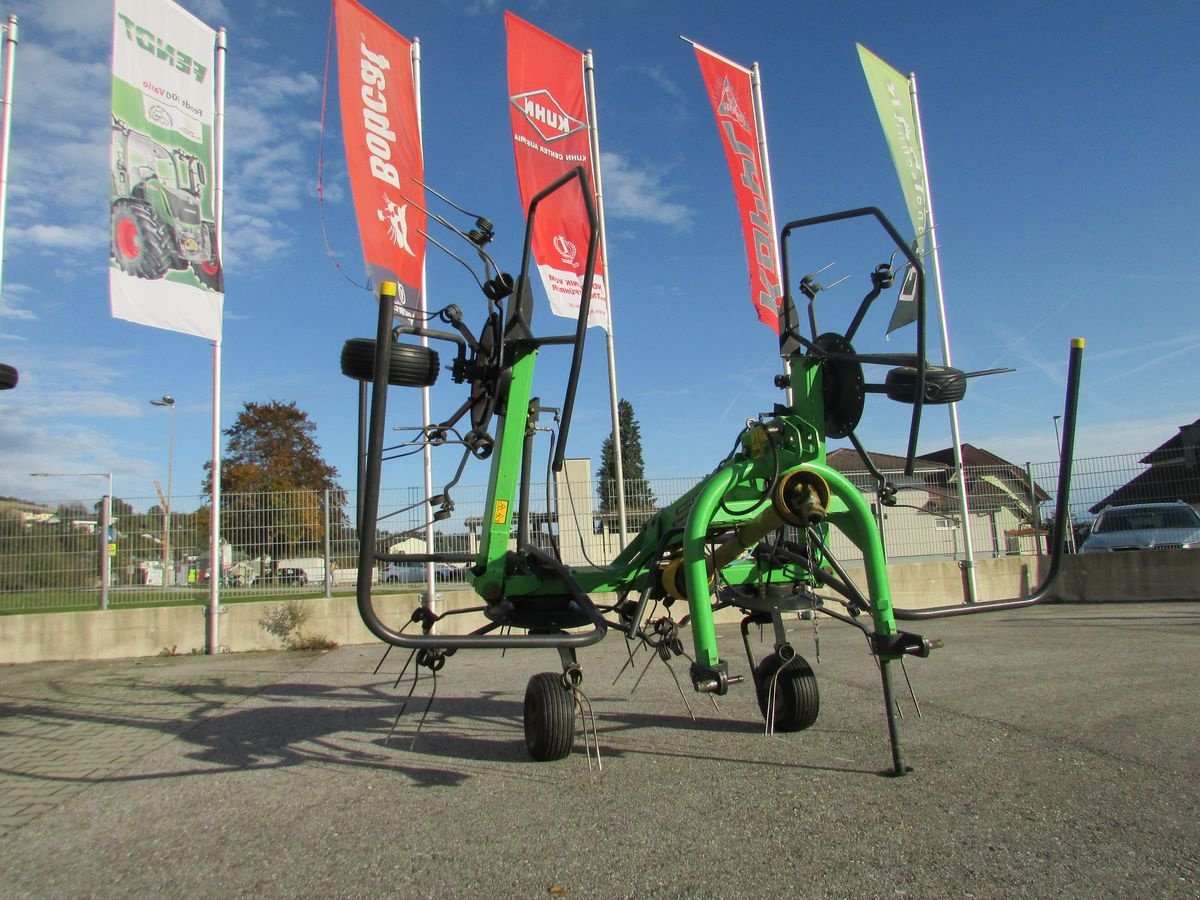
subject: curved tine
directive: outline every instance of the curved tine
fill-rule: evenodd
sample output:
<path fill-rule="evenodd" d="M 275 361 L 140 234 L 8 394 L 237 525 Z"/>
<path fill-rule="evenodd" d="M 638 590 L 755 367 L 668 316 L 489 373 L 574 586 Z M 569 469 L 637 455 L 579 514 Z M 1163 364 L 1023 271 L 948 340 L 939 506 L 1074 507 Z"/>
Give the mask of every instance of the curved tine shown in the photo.
<path fill-rule="evenodd" d="M 901 669 L 911 696 L 918 718 L 923 718 L 923 714 L 913 686 L 906 669 L 905 662 L 905 658 L 901 655 L 900 660 Z"/>
<path fill-rule="evenodd" d="M 416 744 L 429 711 L 436 696 L 438 685 L 438 676 L 436 670 L 432 670 L 433 683 L 431 693 L 429 699 L 420 719 L 410 747 L 410 752 L 415 751 Z"/>
<path fill-rule="evenodd" d="M 419 667 L 414 667 L 414 673 L 413 684 L 404 700 L 401 704 L 387 738 L 384 744 L 389 744 L 400 719 L 407 707 L 409 701 L 414 693 L 419 677 Z M 399 685 L 399 677 L 396 684 Z M 407 670 L 407 662 L 405 668 Z M 401 677 L 404 675 L 402 671 Z"/>
<path fill-rule="evenodd" d="M 390 653 L 393 645 L 386 645 L 385 652 L 379 662 L 373 671 L 372 676 L 377 675 L 380 669 Z"/>
<path fill-rule="evenodd" d="M 579 715 L 584 735 L 585 751 L 588 760 L 589 772 L 591 768 L 591 754 L 588 736 L 589 721 L 596 754 L 597 770 L 602 772 L 602 765 L 594 712 L 590 700 L 578 685 L 572 683 L 567 686 L 573 696 L 575 708 Z"/>
<path fill-rule="evenodd" d="M 697 719 L 683 689 L 678 677 L 670 664 L 667 660 L 663 659 L 663 662 L 675 683 L 678 691 L 693 722 L 696 723 Z"/>
<path fill-rule="evenodd" d="M 772 677 L 768 693 L 768 699 L 766 719 L 766 734 L 771 735 L 775 734 L 774 721 L 776 708 L 778 680 L 782 672 L 794 664 L 800 658 L 798 654 L 793 656 L 777 669 Z"/>
<path fill-rule="evenodd" d="M 412 661 L 416 651 L 415 649 L 411 650 L 408 658 L 406 661 L 393 686 L 393 691 L 398 687 L 400 682 Z M 390 650 L 392 645 L 388 645 Z"/>
<path fill-rule="evenodd" d="M 631 696 L 635 693 L 643 678 L 650 666 L 658 655 L 656 652 L 651 655 L 642 671 L 639 675 L 632 688 L 631 687 L 630 696 Z"/>

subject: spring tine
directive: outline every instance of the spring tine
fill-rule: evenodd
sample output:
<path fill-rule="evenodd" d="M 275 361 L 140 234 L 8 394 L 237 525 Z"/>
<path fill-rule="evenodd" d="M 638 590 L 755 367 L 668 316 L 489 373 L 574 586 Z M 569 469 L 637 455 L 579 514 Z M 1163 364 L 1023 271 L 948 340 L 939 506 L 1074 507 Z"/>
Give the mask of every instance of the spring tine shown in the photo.
<path fill-rule="evenodd" d="M 408 667 L 412 662 L 416 652 L 415 648 L 414 650 L 410 651 L 410 654 L 396 680 L 393 686 L 394 691 L 399 685 L 406 672 Z"/>
<path fill-rule="evenodd" d="M 414 751 L 424 723 L 437 693 L 438 681 L 437 672 L 435 668 L 432 672 L 433 683 L 431 693 L 429 699 L 420 719 L 410 747 L 410 752 Z"/>
<path fill-rule="evenodd" d="M 397 713 L 385 744 L 389 743 L 401 717 L 405 711 L 408 703 L 412 696 L 416 688 L 419 677 L 419 667 L 414 668 L 414 677 L 412 686 L 404 700 L 401 704 Z M 398 678 L 397 684 L 400 682 Z M 407 669 L 407 663 L 405 668 Z"/>
<path fill-rule="evenodd" d="M 678 677 L 669 663 L 664 659 L 664 664 L 671 675 L 693 723 L 697 722 L 696 717 L 683 689 Z"/>
<path fill-rule="evenodd" d="M 642 679 L 653 662 L 658 656 L 657 651 L 650 656 L 650 657 L 631 690 L 630 695 L 632 696 L 636 691 Z"/>
<path fill-rule="evenodd" d="M 631 642 L 627 639 L 625 643 L 628 656 L 628 660 L 621 668 L 618 672 L 612 683 L 614 687 L 626 669 L 632 667 L 634 664 L 632 649 L 630 647 Z"/>
<path fill-rule="evenodd" d="M 575 707 L 579 714 L 582 727 L 584 733 L 585 751 L 588 761 L 589 771 L 591 771 L 591 754 L 588 735 L 590 722 L 590 728 L 595 747 L 597 771 L 602 772 L 602 764 L 593 708 L 587 695 L 576 685 L 572 684 L 570 688 L 574 698 Z"/>
<path fill-rule="evenodd" d="M 392 644 L 388 644 L 385 649 L 385 652 L 372 673 L 373 675 L 377 675 L 384 662 L 387 658 L 393 646 Z"/>
<path fill-rule="evenodd" d="M 923 716 L 919 702 L 905 666 L 905 660 L 903 656 L 900 659 L 901 668 L 919 719 L 923 718 Z"/>

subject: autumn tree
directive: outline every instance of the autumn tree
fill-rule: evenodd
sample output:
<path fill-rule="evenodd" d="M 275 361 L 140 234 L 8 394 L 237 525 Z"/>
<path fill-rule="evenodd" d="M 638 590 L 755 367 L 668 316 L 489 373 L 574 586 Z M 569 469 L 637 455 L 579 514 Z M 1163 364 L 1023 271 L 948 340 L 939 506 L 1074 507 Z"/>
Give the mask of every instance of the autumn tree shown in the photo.
<path fill-rule="evenodd" d="M 645 476 L 639 424 L 635 418 L 632 403 L 623 399 L 618 402 L 618 417 L 627 522 L 631 528 L 638 529 L 657 511 L 657 502 Z M 600 510 L 606 522 L 615 523 L 617 519 L 617 487 L 613 437 L 611 433 L 603 442 L 601 453 L 601 466 L 598 474 Z"/>
<path fill-rule="evenodd" d="M 323 460 L 315 435 L 317 425 L 293 402 L 272 401 L 268 403 L 246 402 L 235 423 L 224 432 L 228 439 L 221 465 L 222 531 L 235 544 L 253 556 L 270 556 L 275 559 L 296 555 L 319 555 L 324 540 L 324 498 L 329 497 L 331 521 L 339 524 L 345 499 L 344 492 L 336 483 L 338 471 Z M 210 495 L 212 474 L 209 464 L 204 486 L 205 495 Z"/>

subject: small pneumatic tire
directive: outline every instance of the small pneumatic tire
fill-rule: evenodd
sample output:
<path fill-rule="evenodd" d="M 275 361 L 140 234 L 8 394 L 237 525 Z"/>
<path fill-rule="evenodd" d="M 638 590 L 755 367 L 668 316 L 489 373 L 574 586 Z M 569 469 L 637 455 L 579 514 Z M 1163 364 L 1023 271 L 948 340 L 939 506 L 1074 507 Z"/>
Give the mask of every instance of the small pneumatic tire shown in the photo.
<path fill-rule="evenodd" d="M 388 383 L 393 386 L 412 387 L 424 387 L 431 386 L 436 382 L 439 371 L 439 358 L 437 352 L 425 346 L 393 343 L 390 348 Z M 358 338 L 347 340 L 343 346 L 340 360 L 342 373 L 348 377 L 361 381 L 373 381 L 374 375 L 376 341 L 369 339 Z"/>

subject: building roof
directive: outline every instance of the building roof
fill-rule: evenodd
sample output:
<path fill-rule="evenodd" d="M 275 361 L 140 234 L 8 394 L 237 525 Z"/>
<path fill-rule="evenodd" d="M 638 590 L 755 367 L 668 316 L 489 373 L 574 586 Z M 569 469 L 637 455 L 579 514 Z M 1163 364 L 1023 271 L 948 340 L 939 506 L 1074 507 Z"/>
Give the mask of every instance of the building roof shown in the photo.
<path fill-rule="evenodd" d="M 1089 508 L 1089 512 L 1096 513 L 1105 506 L 1144 502 L 1167 502 L 1179 499 L 1194 505 L 1200 504 L 1200 418 L 1189 424 L 1180 426 L 1176 434 L 1141 459 L 1140 463 L 1151 466 Z"/>

